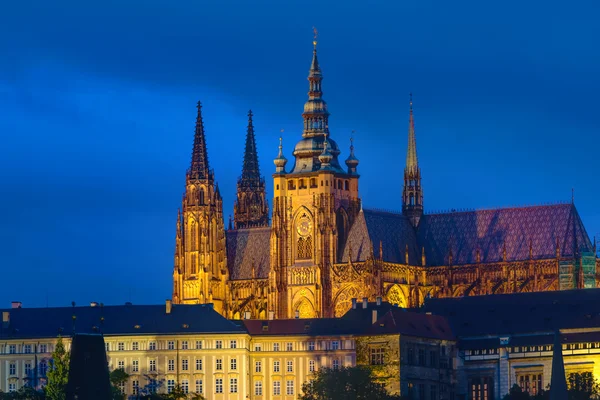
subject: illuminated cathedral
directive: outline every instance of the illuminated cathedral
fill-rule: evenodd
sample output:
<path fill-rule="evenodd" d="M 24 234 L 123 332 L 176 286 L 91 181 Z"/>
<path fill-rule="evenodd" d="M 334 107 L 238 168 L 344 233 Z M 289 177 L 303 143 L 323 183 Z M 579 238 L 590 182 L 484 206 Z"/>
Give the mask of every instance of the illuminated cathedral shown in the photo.
<path fill-rule="evenodd" d="M 213 172 L 210 168 L 200 102 L 198 108 L 191 164 L 186 174 L 185 192 L 177 220 L 173 280 L 173 302 L 186 304 L 213 303 L 216 310 L 228 318 L 288 318 L 339 317 L 351 308 L 354 299 L 374 301 L 378 297 L 401 307 L 418 307 L 428 298 L 559 290 L 596 287 L 596 252 L 573 203 L 431 214 L 424 212 L 424 197 L 418 160 L 412 99 L 409 110 L 407 158 L 403 176 L 402 212 L 373 211 L 363 206 L 359 193 L 358 161 L 351 143 L 347 158 L 341 163 L 341 150 L 330 133 L 327 105 L 322 96 L 322 75 L 315 42 L 308 78 L 309 90 L 303 113 L 303 131 L 293 151 L 293 162 L 287 163 L 280 138 L 279 152 L 274 162 L 272 207 L 268 202 L 264 178 L 260 175 L 252 112 L 249 113 L 242 173 L 238 180 L 233 222 L 225 223 L 221 194 Z"/>

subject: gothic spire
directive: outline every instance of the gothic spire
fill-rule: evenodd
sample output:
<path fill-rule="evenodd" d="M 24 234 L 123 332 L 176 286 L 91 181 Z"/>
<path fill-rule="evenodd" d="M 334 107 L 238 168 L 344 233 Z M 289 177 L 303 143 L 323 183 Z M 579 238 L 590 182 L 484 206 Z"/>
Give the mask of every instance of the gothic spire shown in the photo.
<path fill-rule="evenodd" d="M 329 114 L 327 110 L 327 106 L 325 102 L 322 98 L 322 89 L 321 85 L 322 79 L 322 73 L 318 62 L 317 53 L 317 31 L 314 29 L 315 34 L 313 44 L 313 55 L 308 77 L 309 85 L 308 99 L 304 106 L 304 111 L 303 115 L 304 123 L 303 137 L 310 137 L 328 133 L 328 118 Z"/>
<path fill-rule="evenodd" d="M 209 179 L 209 166 L 204 129 L 201 109 L 203 108 L 200 101 L 197 102 L 197 116 L 191 164 L 189 173 L 191 178 L 200 179 Z"/>
<path fill-rule="evenodd" d="M 255 136 L 252 117 L 254 116 L 251 110 L 248 113 L 248 123 L 244 157 L 242 173 L 240 181 L 240 184 L 244 186 L 249 186 L 256 187 L 260 185 L 260 175 L 257 150 L 256 145 Z"/>
<path fill-rule="evenodd" d="M 412 96 L 412 92 L 410 95 L 410 108 L 409 115 L 408 138 L 408 142 L 406 164 L 406 170 L 416 170 L 418 167 L 418 162 L 416 146 L 416 141 L 414 127 L 413 107 Z"/>

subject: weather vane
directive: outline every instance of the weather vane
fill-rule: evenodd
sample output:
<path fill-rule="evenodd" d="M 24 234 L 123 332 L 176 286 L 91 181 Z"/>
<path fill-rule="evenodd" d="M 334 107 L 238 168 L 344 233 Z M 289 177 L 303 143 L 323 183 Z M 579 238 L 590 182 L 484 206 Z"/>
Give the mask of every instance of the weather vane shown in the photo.
<path fill-rule="evenodd" d="M 317 42 L 318 32 L 316 28 L 316 27 L 313 26 L 313 30 L 314 36 L 313 44 L 316 48 Z"/>

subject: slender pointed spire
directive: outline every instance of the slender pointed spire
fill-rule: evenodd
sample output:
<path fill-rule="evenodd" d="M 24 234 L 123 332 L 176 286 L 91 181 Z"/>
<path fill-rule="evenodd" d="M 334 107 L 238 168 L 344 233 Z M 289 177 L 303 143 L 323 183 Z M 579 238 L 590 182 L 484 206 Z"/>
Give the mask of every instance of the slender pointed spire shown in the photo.
<path fill-rule="evenodd" d="M 255 137 L 253 122 L 253 114 L 251 110 L 248 113 L 248 122 L 246 140 L 244 158 L 241 178 L 239 183 L 243 186 L 256 187 L 260 186 L 261 181 Z"/>
<path fill-rule="evenodd" d="M 323 135 L 328 132 L 328 118 L 329 114 L 326 103 L 322 97 L 322 74 L 318 60 L 317 53 L 317 30 L 313 27 L 314 35 L 313 46 L 314 46 L 312 59 L 308 77 L 309 85 L 308 99 L 304 107 L 303 117 L 304 119 L 304 126 L 303 137 L 309 137 Z"/>
<path fill-rule="evenodd" d="M 285 169 L 286 163 L 287 165 L 287 160 L 283 154 L 282 145 L 282 135 L 284 131 L 285 130 L 281 129 L 281 135 L 279 138 L 279 151 L 278 156 L 274 159 L 274 163 L 276 167 L 276 172 L 285 174 L 286 173 Z"/>
<path fill-rule="evenodd" d="M 563 400 L 568 398 L 566 377 L 565 372 L 562 349 L 562 343 L 560 333 L 560 331 L 556 331 L 554 339 L 552 363 L 550 393 L 550 400 Z"/>
<path fill-rule="evenodd" d="M 190 173 L 191 178 L 200 179 L 209 179 L 209 166 L 207 150 L 202 115 L 202 106 L 200 101 L 197 102 L 197 116 L 191 164 Z"/>
<path fill-rule="evenodd" d="M 356 168 L 359 163 L 359 160 L 355 157 L 354 152 L 354 147 L 353 143 L 354 137 L 354 129 L 350 138 L 350 154 L 346 160 L 345 162 L 348 168 L 348 173 L 351 174 L 355 174 L 356 172 Z"/>
<path fill-rule="evenodd" d="M 413 108 L 412 93 L 410 93 L 410 106 L 409 117 L 408 138 L 408 142 L 406 164 L 406 170 L 416 170 L 418 167 L 418 162 L 416 144 L 415 132 L 414 125 Z"/>

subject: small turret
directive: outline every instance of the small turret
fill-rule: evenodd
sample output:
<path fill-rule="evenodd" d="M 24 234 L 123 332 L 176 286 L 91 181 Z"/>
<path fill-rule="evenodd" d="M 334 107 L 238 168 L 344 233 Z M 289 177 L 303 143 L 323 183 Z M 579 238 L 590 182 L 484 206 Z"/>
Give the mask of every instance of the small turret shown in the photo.
<path fill-rule="evenodd" d="M 348 157 L 345 162 L 348 168 L 348 173 L 351 174 L 356 174 L 356 169 L 359 163 L 359 160 L 355 157 L 354 153 L 353 138 L 352 136 L 350 139 L 350 154 Z"/>
<path fill-rule="evenodd" d="M 286 174 L 285 168 L 286 164 L 287 164 L 287 160 L 283 154 L 282 145 L 282 138 L 280 135 L 279 142 L 279 151 L 278 156 L 274 159 L 274 163 L 276 167 L 276 173 Z"/>
<path fill-rule="evenodd" d="M 331 161 L 333 158 L 333 156 L 330 151 L 330 147 L 327 141 L 327 134 L 325 134 L 324 145 L 323 152 L 319 156 L 319 160 L 321 163 L 321 170 L 324 170 L 329 168 Z"/>

